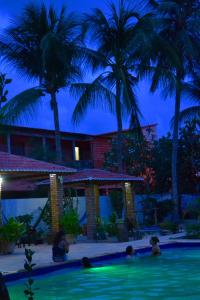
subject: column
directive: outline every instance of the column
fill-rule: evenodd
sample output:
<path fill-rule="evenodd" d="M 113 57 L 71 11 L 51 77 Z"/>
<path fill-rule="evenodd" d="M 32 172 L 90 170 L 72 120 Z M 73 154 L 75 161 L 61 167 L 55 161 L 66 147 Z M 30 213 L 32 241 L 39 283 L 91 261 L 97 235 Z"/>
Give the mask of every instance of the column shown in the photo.
<path fill-rule="evenodd" d="M 136 227 L 136 219 L 135 210 L 134 203 L 135 205 L 134 196 L 133 188 L 131 182 L 126 182 L 124 186 L 124 191 L 125 209 L 125 214 L 126 218 L 128 218 Z"/>
<path fill-rule="evenodd" d="M 48 159 L 47 158 L 47 149 L 46 138 L 44 137 L 42 138 L 42 142 L 43 156 L 44 160 Z"/>
<path fill-rule="evenodd" d="M 97 217 L 100 216 L 99 199 L 99 189 L 97 184 L 91 184 L 87 186 L 85 190 L 86 201 L 86 205 L 87 223 L 87 235 L 88 239 L 94 239 L 96 231 L 96 227 Z"/>
<path fill-rule="evenodd" d="M 59 225 L 59 221 L 61 214 L 62 216 L 63 208 L 63 187 L 62 176 L 59 176 L 55 174 L 50 174 L 50 196 L 51 202 L 50 200 L 51 206 L 51 219 L 52 229 L 52 233 L 54 233 L 58 232 L 60 227 Z"/>
<path fill-rule="evenodd" d="M 7 151 L 10 155 L 11 153 L 11 137 L 9 133 L 7 136 Z"/>

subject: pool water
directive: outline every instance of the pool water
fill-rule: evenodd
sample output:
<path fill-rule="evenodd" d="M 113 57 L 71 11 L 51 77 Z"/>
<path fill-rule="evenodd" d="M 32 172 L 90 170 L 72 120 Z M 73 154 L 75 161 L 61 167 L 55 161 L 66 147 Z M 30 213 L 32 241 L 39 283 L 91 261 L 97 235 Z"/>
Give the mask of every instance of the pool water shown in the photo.
<path fill-rule="evenodd" d="M 52 274 L 42 277 L 35 277 L 35 287 L 40 289 L 35 291 L 35 296 L 34 300 L 87 300 L 91 299 L 102 300 L 148 300 L 152 299 L 157 300 L 182 300 L 186 299 L 195 300 L 200 299 L 200 249 L 170 249 L 163 252 L 161 256 L 157 257 L 137 257 L 131 261 L 124 259 L 106 262 L 109 265 L 100 266 L 90 269 L 85 270 L 63 271 Z M 9 291 L 11 296 L 11 300 L 23 300 L 24 280 L 18 283 L 9 285 Z"/>

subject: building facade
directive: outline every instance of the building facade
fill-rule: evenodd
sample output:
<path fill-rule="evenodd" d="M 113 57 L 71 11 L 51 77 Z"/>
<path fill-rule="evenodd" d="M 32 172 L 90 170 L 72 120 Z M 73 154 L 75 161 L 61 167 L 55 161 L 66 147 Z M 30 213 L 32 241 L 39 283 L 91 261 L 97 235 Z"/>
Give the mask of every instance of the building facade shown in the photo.
<path fill-rule="evenodd" d="M 104 162 L 104 156 L 111 148 L 111 143 L 112 139 L 116 134 L 116 132 L 111 132 L 103 134 L 95 135 L 67 132 L 61 132 L 62 150 L 62 156 L 64 165 L 79 169 L 90 168 L 103 168 Z M 53 130 L 38 129 L 25 127 L 13 126 L 7 126 L 0 130 L 0 150 L 12 154 L 20 155 L 50 162 L 55 162 L 55 138 Z M 157 125 L 155 124 L 142 127 L 143 133 L 147 140 L 151 142 L 157 139 Z M 128 130 L 123 131 L 128 133 Z"/>

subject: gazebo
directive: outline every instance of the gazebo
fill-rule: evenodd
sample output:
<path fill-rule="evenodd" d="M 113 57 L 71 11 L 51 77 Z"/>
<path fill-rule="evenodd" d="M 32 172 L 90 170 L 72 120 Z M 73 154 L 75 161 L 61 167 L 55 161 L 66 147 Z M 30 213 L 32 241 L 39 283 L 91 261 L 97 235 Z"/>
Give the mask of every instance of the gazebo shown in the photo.
<path fill-rule="evenodd" d="M 2 223 L 2 212 L 1 197 L 1 193 L 3 186 L 4 179 L 9 178 L 19 178 L 19 176 L 21 180 L 28 177 L 34 178 L 40 180 L 45 179 L 48 175 L 49 179 L 51 202 L 52 228 L 52 232 L 55 232 L 59 230 L 59 216 L 61 212 L 62 208 L 63 188 L 62 181 L 62 176 L 76 172 L 76 170 L 74 169 L 58 165 L 21 156 L 11 154 L 4 152 L 0 152 L 0 220 Z"/>
<path fill-rule="evenodd" d="M 115 173 L 99 169 L 85 169 L 69 175 L 63 177 L 63 183 L 65 187 L 75 188 L 82 188 L 85 190 L 86 204 L 87 226 L 87 233 L 88 239 L 93 239 L 96 231 L 96 218 L 100 215 L 99 198 L 99 188 L 121 188 L 123 189 L 125 213 L 126 218 L 127 218 L 134 223 L 136 223 L 136 218 L 134 206 L 134 183 L 143 181 L 143 178 L 131 176 L 124 174 Z M 38 183 L 41 185 L 45 185 L 50 184 L 48 180 Z M 55 228 L 58 225 L 54 224 Z"/>
<path fill-rule="evenodd" d="M 50 191 L 51 215 L 52 218 L 51 223 L 52 234 L 59 230 L 59 219 L 62 212 L 63 204 L 63 184 L 67 187 L 80 188 L 84 188 L 85 192 L 86 202 L 87 226 L 87 234 L 89 239 L 93 239 L 96 231 L 96 218 L 100 215 L 99 200 L 99 189 L 104 187 L 108 188 L 119 187 L 123 189 L 125 211 L 125 215 L 127 218 L 135 223 L 136 218 L 135 215 L 133 197 L 134 199 L 134 183 L 143 181 L 143 178 L 131 176 L 124 174 L 115 173 L 98 169 L 87 169 L 79 171 L 74 169 L 62 166 L 21 156 L 11 154 L 4 152 L 0 152 L 0 220 L 2 223 L 1 195 L 1 191 L 4 185 L 3 181 L 8 179 L 7 178 L 24 180 L 28 178 L 34 181 L 40 181 L 38 185 L 50 185 Z"/>

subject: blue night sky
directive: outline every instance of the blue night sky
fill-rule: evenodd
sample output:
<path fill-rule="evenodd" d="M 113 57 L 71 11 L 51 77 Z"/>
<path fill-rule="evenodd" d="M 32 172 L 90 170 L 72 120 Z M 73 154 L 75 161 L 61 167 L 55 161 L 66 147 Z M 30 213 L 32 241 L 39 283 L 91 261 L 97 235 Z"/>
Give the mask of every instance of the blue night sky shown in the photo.
<path fill-rule="evenodd" d="M 75 103 L 75 101 L 68 95 L 67 91 L 63 91 L 58 94 L 60 122 L 62 130 L 89 133 L 102 133 L 108 131 L 116 130 L 116 118 L 109 113 L 98 110 L 90 110 L 82 122 L 76 127 L 73 126 L 71 122 L 71 117 Z M 145 125 L 157 122 L 159 135 L 162 135 L 171 129 L 169 125 L 174 109 L 173 99 L 163 100 L 159 92 L 152 94 L 149 91 L 149 85 L 147 81 L 143 81 L 139 85 L 136 91 L 140 109 L 143 115 L 143 119 L 141 120 L 141 124 Z M 107 8 L 106 2 L 102 0 L 71 0 L 67 1 L 63 0 L 56 0 L 51 2 L 58 10 L 62 4 L 65 4 L 69 10 L 73 10 L 78 13 L 89 12 L 94 7 L 98 7 L 106 10 Z M 10 19 L 14 18 L 15 15 L 19 15 L 24 5 L 30 2 L 30 0 L 0 0 L 0 18 L 1 28 L 8 26 Z M 45 99 L 39 107 L 34 118 L 19 124 L 25 126 L 45 128 L 53 128 L 53 122 L 52 113 L 49 107 L 49 98 Z M 37 85 L 35 82 L 27 82 L 25 78 L 20 78 L 14 71 L 1 63 L 0 71 L 6 71 L 13 80 L 9 87 L 9 96 L 11 97 L 29 87 Z M 182 107 L 187 107 L 187 102 L 182 103 Z M 124 129 L 128 126 L 124 120 Z M 46 4 L 51 1 L 43 0 Z M 41 2 L 38 0 L 34 0 L 34 2 Z"/>

